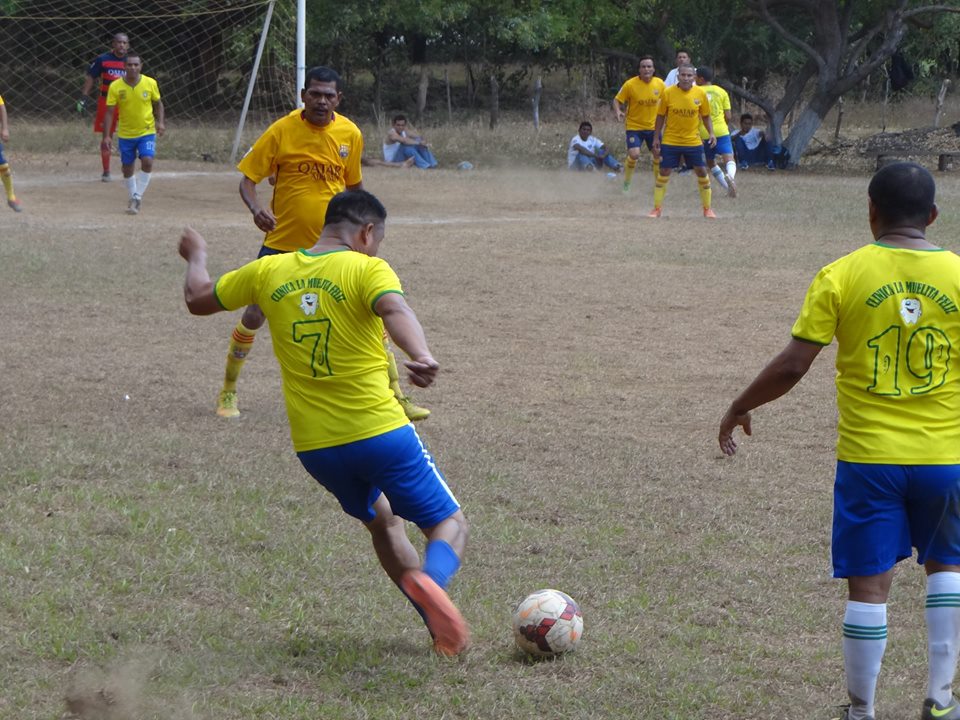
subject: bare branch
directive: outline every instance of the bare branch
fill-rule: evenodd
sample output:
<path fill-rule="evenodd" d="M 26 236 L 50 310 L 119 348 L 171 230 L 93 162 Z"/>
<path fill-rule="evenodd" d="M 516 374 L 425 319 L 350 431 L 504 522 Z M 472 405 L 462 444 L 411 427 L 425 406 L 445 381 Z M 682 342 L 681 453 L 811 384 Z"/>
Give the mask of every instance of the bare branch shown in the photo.
<path fill-rule="evenodd" d="M 807 54 L 817 65 L 821 73 L 826 69 L 826 61 L 813 47 L 791 33 L 782 26 L 776 18 L 770 13 L 768 5 L 770 0 L 755 0 L 754 5 L 765 22 L 769 25 L 788 42 Z M 809 10 L 814 10 L 812 3 L 802 3 L 797 2 L 790 3 Z"/>
<path fill-rule="evenodd" d="M 960 7 L 953 5 L 932 5 L 930 6 L 926 6 L 914 8 L 905 11 L 902 16 L 906 19 L 917 16 L 930 13 L 960 13 Z"/>
<path fill-rule="evenodd" d="M 772 102 L 767 98 L 756 94 L 726 79 L 719 79 L 715 82 L 726 90 L 744 99 L 749 102 L 762 108 L 768 115 L 772 116 L 773 106 Z"/>

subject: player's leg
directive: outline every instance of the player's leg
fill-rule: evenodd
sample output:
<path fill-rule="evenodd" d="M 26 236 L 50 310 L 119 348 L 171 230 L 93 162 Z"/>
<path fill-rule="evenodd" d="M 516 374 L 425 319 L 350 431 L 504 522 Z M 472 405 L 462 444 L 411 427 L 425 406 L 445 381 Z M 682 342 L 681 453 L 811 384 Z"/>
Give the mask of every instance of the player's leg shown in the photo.
<path fill-rule="evenodd" d="M 706 168 L 706 162 L 702 147 L 699 146 L 692 149 L 688 148 L 682 154 L 688 166 L 692 168 L 697 178 L 699 193 L 703 209 L 704 218 L 715 218 L 716 216 L 711 207 L 712 199 L 712 194 L 711 181 Z"/>
<path fill-rule="evenodd" d="M 121 159 L 121 164 L 124 183 L 128 193 L 128 202 L 127 213 L 134 215 L 139 213 L 139 204 L 137 199 L 136 190 L 135 166 L 137 154 L 137 139 L 119 138 L 118 143 Z"/>
<path fill-rule="evenodd" d="M 942 719 L 953 720 L 960 718 L 960 704 L 954 696 L 952 687 L 960 651 L 960 510 L 960 465 L 918 466 L 910 468 L 911 488 L 909 510 L 911 542 L 918 550 L 918 560 L 923 562 L 927 575 L 925 612 L 928 646 L 928 686 L 921 716 L 922 720 Z"/>
<path fill-rule="evenodd" d="M 643 140 L 651 154 L 652 160 L 652 168 L 654 179 L 655 181 L 659 172 L 660 162 L 659 156 L 653 152 L 653 143 L 655 135 L 655 131 L 645 131 L 641 133 Z"/>
<path fill-rule="evenodd" d="M 140 159 L 140 170 L 137 174 L 136 181 L 136 197 L 138 201 L 138 206 L 150 182 L 156 150 L 156 135 L 152 134 L 138 138 L 138 152 Z"/>
<path fill-rule="evenodd" d="M 902 466 L 849 463 L 838 461 L 835 480 L 832 549 L 834 577 L 847 578 L 849 594 L 842 627 L 842 642 L 848 694 L 851 704 L 847 712 L 850 720 L 874 717 L 875 691 L 887 642 L 887 601 L 895 563 L 912 555 L 909 524 L 906 510 L 907 476 Z"/>
<path fill-rule="evenodd" d="M 726 138 L 726 144 L 722 147 L 718 148 L 721 156 L 721 162 L 723 162 L 728 186 L 728 195 L 734 199 L 737 195 L 737 188 L 735 180 L 737 165 L 734 158 L 732 144 L 728 135 Z"/>
<path fill-rule="evenodd" d="M 237 389 L 238 378 L 248 355 L 254 343 L 256 333 L 265 322 L 265 316 L 257 304 L 246 307 L 240 320 L 232 331 L 225 366 L 223 386 L 218 396 L 216 412 L 218 416 L 229 418 L 238 417 L 240 413 L 238 406 Z"/>
<path fill-rule="evenodd" d="M 680 154 L 679 149 L 674 146 L 666 145 L 660 145 L 660 163 L 654 185 L 654 209 L 648 215 L 648 217 L 659 218 L 662 212 L 662 205 L 671 173 L 679 167 L 680 159 Z"/>
<path fill-rule="evenodd" d="M 384 332 L 383 343 L 388 365 L 388 377 L 390 387 L 404 411 L 408 419 L 412 421 L 418 421 L 426 419 L 430 414 L 430 410 L 414 404 L 410 397 L 405 394 L 400 384 L 400 378 L 396 358 L 389 346 L 388 338 L 386 332 Z"/>
<path fill-rule="evenodd" d="M 102 173 L 101 180 L 104 182 L 109 182 L 111 178 L 110 173 L 110 168 L 111 146 L 109 142 L 101 140 L 100 147 L 100 151 L 102 166 Z M 106 112 L 106 97 L 102 95 L 98 98 L 97 109 L 94 121 L 94 131 L 98 136 L 102 136 L 103 129 Z M 116 125 L 119 114 L 119 109 L 115 108 L 113 124 L 111 130 L 111 136 L 115 135 Z"/>
<path fill-rule="evenodd" d="M 728 191 L 729 187 L 723 171 L 717 164 L 715 160 L 716 150 L 704 141 L 704 149 L 706 156 L 707 166 L 711 175 L 716 179 L 723 189 Z"/>
<path fill-rule="evenodd" d="M 626 137 L 627 157 L 625 165 L 623 191 L 628 193 L 632 180 L 633 174 L 636 168 L 639 157 L 642 141 L 639 131 L 626 131 Z"/>
<path fill-rule="evenodd" d="M 3 146 L 0 142 L 0 181 L 3 185 L 9 207 L 16 212 L 22 212 L 22 205 L 15 195 L 12 177 L 12 172 L 3 152 Z"/>

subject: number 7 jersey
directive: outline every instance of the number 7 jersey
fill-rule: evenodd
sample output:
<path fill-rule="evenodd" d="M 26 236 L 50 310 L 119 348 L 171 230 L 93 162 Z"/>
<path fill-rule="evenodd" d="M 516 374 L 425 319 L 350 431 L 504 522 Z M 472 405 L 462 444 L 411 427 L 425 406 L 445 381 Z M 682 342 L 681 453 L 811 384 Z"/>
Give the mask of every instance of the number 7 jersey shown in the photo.
<path fill-rule="evenodd" d="M 960 257 L 946 250 L 909 250 L 874 243 L 859 249 L 823 268 L 812 282 L 791 333 L 795 339 L 825 346 L 837 339 L 836 371 L 837 403 L 839 414 L 837 456 L 842 461 L 881 464 L 928 465 L 960 463 L 960 368 L 956 354 L 960 354 Z"/>

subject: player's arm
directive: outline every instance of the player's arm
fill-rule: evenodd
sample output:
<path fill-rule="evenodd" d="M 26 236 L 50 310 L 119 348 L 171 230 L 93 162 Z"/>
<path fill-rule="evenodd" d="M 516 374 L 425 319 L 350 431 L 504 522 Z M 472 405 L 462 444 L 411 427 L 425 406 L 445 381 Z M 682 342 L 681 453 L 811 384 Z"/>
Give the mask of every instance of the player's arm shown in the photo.
<path fill-rule="evenodd" d="M 162 100 L 159 99 L 153 103 L 156 133 L 161 138 L 165 132 L 165 112 Z"/>
<path fill-rule="evenodd" d="M 9 141 L 9 129 L 7 112 L 5 105 L 0 105 L 0 141 L 5 142 Z"/>
<path fill-rule="evenodd" d="M 117 105 L 107 105 L 104 119 L 104 123 L 102 133 L 101 149 L 109 151 L 112 143 L 112 137 L 111 130 L 113 126 L 113 118 L 117 110 Z"/>
<path fill-rule="evenodd" d="M 707 142 L 712 147 L 716 145 L 716 138 L 711 115 L 709 114 L 700 116 L 704 125 L 708 132 L 708 137 Z"/>
<path fill-rule="evenodd" d="M 85 76 L 81 91 L 81 96 L 77 102 L 77 111 L 82 112 L 86 109 L 89 96 L 93 89 L 96 76 L 90 74 L 89 69 Z"/>
<path fill-rule="evenodd" d="M 241 198 L 250 211 L 253 215 L 254 222 L 257 227 L 264 232 L 271 232 L 276 226 L 276 219 L 271 210 L 261 205 L 258 196 L 256 188 L 256 183 L 245 175 L 240 182 L 239 190 Z"/>
<path fill-rule="evenodd" d="M 389 292 L 379 297 L 374 305 L 374 311 L 382 318 L 386 330 L 393 342 L 405 352 L 410 359 L 404 363 L 408 371 L 410 381 L 419 387 L 427 387 L 432 384 L 438 371 L 438 364 L 430 353 L 423 329 L 414 312 L 409 306 L 403 296 L 397 293 Z"/>
<path fill-rule="evenodd" d="M 734 429 L 740 425 L 748 436 L 752 434 L 750 411 L 782 396 L 794 387 L 804 376 L 821 350 L 822 346 L 792 338 L 784 349 L 770 361 L 745 390 L 734 399 L 721 420 L 719 429 L 718 438 L 721 450 L 727 455 L 732 455 L 736 452 L 737 444 L 733 436 Z"/>
<path fill-rule="evenodd" d="M 665 124 L 665 114 L 658 113 L 655 122 L 654 135 L 653 137 L 652 150 L 655 156 L 659 157 L 660 152 L 662 132 Z"/>
<path fill-rule="evenodd" d="M 612 101 L 612 107 L 616 115 L 618 122 L 624 121 L 626 106 L 623 104 L 615 97 Z"/>
<path fill-rule="evenodd" d="M 191 314 L 198 315 L 210 315 L 224 310 L 216 298 L 214 291 L 215 285 L 209 275 L 207 268 L 207 246 L 204 238 L 197 231 L 187 226 L 183 231 L 179 242 L 178 253 L 188 262 L 184 286 L 184 299 L 187 307 Z"/>

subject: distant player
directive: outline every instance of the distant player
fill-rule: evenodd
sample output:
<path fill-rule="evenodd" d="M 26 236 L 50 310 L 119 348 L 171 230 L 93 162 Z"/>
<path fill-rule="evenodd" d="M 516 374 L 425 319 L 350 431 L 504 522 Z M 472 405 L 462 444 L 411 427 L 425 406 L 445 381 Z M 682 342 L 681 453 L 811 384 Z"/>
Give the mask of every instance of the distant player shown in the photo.
<path fill-rule="evenodd" d="M 716 141 L 711 118 L 709 101 L 704 90 L 694 84 L 695 70 L 691 65 L 685 65 L 679 69 L 679 80 L 677 85 L 666 88 L 658 108 L 654 141 L 654 152 L 660 159 L 660 166 L 654 188 L 654 208 L 647 217 L 660 218 L 662 213 L 662 204 L 671 172 L 679 167 L 682 159 L 692 167 L 697 177 L 704 218 L 717 218 L 711 207 L 711 182 L 706 172 L 703 145 L 699 132 L 701 120 L 708 132 L 707 144 L 713 145 Z"/>
<path fill-rule="evenodd" d="M 652 153 L 657 111 L 665 86 L 661 79 L 654 77 L 654 62 L 652 56 L 646 55 L 639 58 L 638 75 L 626 81 L 612 102 L 618 121 L 625 121 L 627 156 L 624 178 L 623 190 L 628 193 L 643 143 Z M 655 179 L 659 170 L 659 160 L 655 153 L 653 159 L 653 170 Z"/>
<path fill-rule="evenodd" d="M 418 609 L 433 637 L 435 652 L 450 656 L 463 652 L 470 641 L 466 623 L 444 590 L 460 566 L 468 531 L 466 518 L 435 463 L 389 387 L 382 343 L 384 328 L 411 359 L 405 364 L 413 383 L 427 388 L 439 372 L 417 317 L 404 298 L 398 277 L 386 262 L 376 257 L 385 233 L 386 211 L 377 199 L 365 191 L 341 192 L 324 205 L 326 214 L 322 232 L 311 249 L 260 258 L 211 282 L 206 266 L 206 244 L 201 236 L 187 227 L 180 240 L 180 253 L 188 262 L 183 296 L 191 313 L 205 315 L 257 304 L 269 318 L 274 351 L 280 366 L 293 446 L 304 468 L 339 501 L 344 511 L 362 522 L 371 534 L 375 552 L 385 572 Z M 404 519 L 414 522 L 428 539 L 421 568 L 417 551 L 407 537 Z"/>
<path fill-rule="evenodd" d="M 156 137 L 162 137 L 165 131 L 165 115 L 158 86 L 155 80 L 141 73 L 141 58 L 131 50 L 125 58 L 125 76 L 110 85 L 107 97 L 107 115 L 103 128 L 103 141 L 109 145 L 112 140 L 111 126 L 115 117 L 119 112 L 120 118 L 117 132 L 123 175 L 128 192 L 127 214 L 137 215 L 140 211 L 142 198 L 149 184 L 156 150 Z M 134 176 L 135 164 L 138 156 L 140 160 L 140 171 Z"/>
<path fill-rule="evenodd" d="M 733 148 L 728 125 L 731 119 L 731 106 L 729 96 L 725 89 L 713 83 L 714 74 L 711 67 L 701 66 L 696 69 L 696 83 L 705 90 L 711 106 L 711 118 L 717 142 L 712 145 L 707 142 L 708 136 L 705 126 L 701 123 L 700 134 L 704 142 L 704 148 L 708 169 L 726 191 L 730 197 L 736 197 L 737 190 L 735 180 L 737 165 L 734 158 Z M 716 164 L 716 157 L 719 153 L 724 164 L 723 170 Z"/>
<path fill-rule="evenodd" d="M 836 388 L 839 415 L 832 540 L 833 576 L 847 579 L 848 597 L 842 627 L 842 645 L 850 703 L 842 717 L 847 720 L 874 719 L 875 690 L 887 641 L 887 601 L 897 563 L 912 556 L 913 547 L 927 574 L 925 612 L 928 640 L 928 682 L 920 720 L 959 720 L 960 704 L 951 691 L 960 651 L 960 375 L 954 355 L 960 346 L 960 258 L 926 240 L 926 229 L 937 217 L 934 180 L 927 170 L 910 162 L 886 166 L 875 174 L 868 187 L 868 216 L 873 242 L 824 267 L 812 281 L 787 345 L 730 404 L 719 425 L 718 441 L 724 454 L 733 455 L 738 448 L 733 433 L 738 425 L 750 436 L 752 429 L 751 411 L 787 393 L 803 378 L 822 349 L 836 339 Z"/>
<path fill-rule="evenodd" d="M 292 112 L 269 127 L 237 166 L 243 176 L 239 189 L 241 198 L 252 214 L 255 225 L 266 233 L 259 257 L 311 248 L 323 229 L 325 207 L 332 197 L 343 190 L 362 189 L 363 136 L 358 127 L 344 115 L 335 112 L 342 98 L 339 74 L 330 68 L 319 66 L 307 71 L 301 93 L 304 109 Z M 239 416 L 237 380 L 265 317 L 259 305 L 250 305 L 233 331 L 228 349 L 223 386 L 218 396 L 217 415 L 230 418 Z M 429 410 L 415 406 L 401 391 L 394 355 L 386 348 L 391 385 L 411 420 L 419 420 L 429 415 Z M 264 207 L 257 194 L 257 184 L 266 179 L 273 179 L 274 189 L 270 207 Z"/>
<path fill-rule="evenodd" d="M 692 65 L 692 59 L 689 51 L 685 48 L 681 48 L 676 51 L 675 60 L 675 67 L 669 71 L 664 81 L 665 87 L 670 87 L 678 84 L 680 68 L 686 65 Z"/>
<path fill-rule="evenodd" d="M 116 33 L 111 40 L 112 51 L 98 56 L 88 68 L 77 107 L 81 112 L 86 108 L 90 94 L 96 81 L 100 82 L 96 114 L 94 122 L 94 132 L 103 135 L 106 112 L 106 102 L 109 86 L 113 81 L 125 75 L 125 60 L 129 47 L 129 39 L 126 33 Z M 111 146 L 101 143 L 101 156 L 103 172 L 101 179 L 105 182 L 110 182 L 110 166 Z M 115 113 L 110 130 L 111 136 L 115 133 L 118 117 Z"/>
<path fill-rule="evenodd" d="M 6 107 L 1 95 L 0 98 L 0 181 L 2 181 L 7 200 L 8 207 L 17 212 L 22 212 L 22 207 L 21 202 L 16 196 L 14 190 L 11 169 L 5 157 L 3 143 L 8 142 L 10 137 L 8 120 Z"/>

